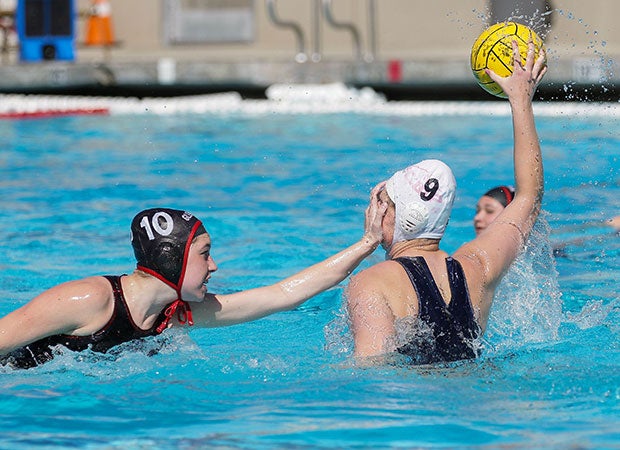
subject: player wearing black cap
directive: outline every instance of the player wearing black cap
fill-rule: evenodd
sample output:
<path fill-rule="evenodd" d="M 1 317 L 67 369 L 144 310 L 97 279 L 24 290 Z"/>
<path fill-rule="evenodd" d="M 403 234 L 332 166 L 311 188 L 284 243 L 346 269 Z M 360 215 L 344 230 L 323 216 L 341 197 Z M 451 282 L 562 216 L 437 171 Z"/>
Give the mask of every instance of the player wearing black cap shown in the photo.
<path fill-rule="evenodd" d="M 382 238 L 381 223 L 387 205 L 379 202 L 378 187 L 373 192 L 366 212 L 365 233 L 358 242 L 333 256 L 273 285 L 225 295 L 207 293 L 207 282 L 217 267 L 210 254 L 211 238 L 200 220 L 186 211 L 164 208 L 147 209 L 136 215 L 131 224 L 131 239 L 138 266 L 132 274 L 119 276 L 96 276 L 64 283 L 47 290 L 16 310 L 0 319 L 0 363 L 17 368 L 29 368 L 51 360 L 62 346 L 75 352 L 90 349 L 97 352 L 106 352 L 121 343 L 159 334 L 169 327 L 183 324 L 213 327 L 249 321 L 277 312 L 294 308 L 314 295 L 339 283 L 367 256 L 375 250 Z"/>

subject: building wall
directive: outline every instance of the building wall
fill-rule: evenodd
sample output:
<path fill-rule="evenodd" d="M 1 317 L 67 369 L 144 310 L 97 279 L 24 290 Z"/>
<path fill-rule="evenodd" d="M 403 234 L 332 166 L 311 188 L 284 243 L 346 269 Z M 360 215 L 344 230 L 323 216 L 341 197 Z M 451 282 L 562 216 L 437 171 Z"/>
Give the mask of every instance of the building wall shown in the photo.
<path fill-rule="evenodd" d="M 105 53 L 105 57 L 118 61 L 146 61 L 166 57 L 182 60 L 234 61 L 291 60 L 297 53 L 296 42 L 292 31 L 275 27 L 268 16 L 265 0 L 255 0 L 255 38 L 253 42 L 191 45 L 166 45 L 163 41 L 163 0 L 111 0 L 113 26 L 118 45 Z M 440 59 L 466 60 L 473 42 L 486 23 L 488 14 L 487 0 L 436 0 L 431 2 L 419 0 L 376 0 L 376 26 L 377 34 L 375 59 L 427 60 Z M 551 59 L 573 58 L 614 57 L 620 54 L 620 28 L 615 24 L 620 14 L 620 3 L 616 0 L 552 0 L 552 5 L 558 9 L 553 15 L 553 25 L 547 37 L 547 44 Z M 363 45 L 363 52 L 367 57 L 370 47 L 368 39 L 369 31 L 366 0 L 332 0 L 334 16 L 340 20 L 351 22 L 359 29 Z M 311 55 L 314 44 L 312 40 L 312 15 L 314 0 L 278 0 L 276 4 L 279 18 L 297 21 L 303 30 L 307 41 L 306 52 Z M 322 60 L 355 59 L 351 36 L 346 32 L 334 29 L 322 21 Z M 77 53 L 78 62 L 102 59 L 102 49 L 79 46 Z M 78 29 L 78 40 L 83 40 L 86 19 L 81 18 Z M 78 0 L 79 11 L 86 11 L 91 3 L 87 0 Z"/>

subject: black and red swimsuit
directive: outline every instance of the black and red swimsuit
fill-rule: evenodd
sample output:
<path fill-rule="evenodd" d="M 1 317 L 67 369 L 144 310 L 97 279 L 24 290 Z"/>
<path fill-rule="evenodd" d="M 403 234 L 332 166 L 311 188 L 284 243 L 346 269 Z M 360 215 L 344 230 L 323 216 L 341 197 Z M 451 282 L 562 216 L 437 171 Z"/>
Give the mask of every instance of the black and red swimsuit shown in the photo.
<path fill-rule="evenodd" d="M 0 358 L 1 364 L 8 364 L 16 368 L 29 368 L 49 361 L 54 358 L 53 348 L 59 344 L 73 351 L 81 351 L 88 348 L 93 351 L 104 353 L 113 347 L 125 342 L 159 334 L 158 327 L 167 322 L 166 312 L 168 307 L 164 309 L 153 326 L 147 330 L 140 329 L 133 321 L 124 296 L 120 282 L 120 276 L 105 276 L 112 286 L 115 303 L 113 313 L 107 324 L 100 330 L 90 335 L 84 336 L 65 335 L 65 334 L 49 336 L 22 347 Z"/>

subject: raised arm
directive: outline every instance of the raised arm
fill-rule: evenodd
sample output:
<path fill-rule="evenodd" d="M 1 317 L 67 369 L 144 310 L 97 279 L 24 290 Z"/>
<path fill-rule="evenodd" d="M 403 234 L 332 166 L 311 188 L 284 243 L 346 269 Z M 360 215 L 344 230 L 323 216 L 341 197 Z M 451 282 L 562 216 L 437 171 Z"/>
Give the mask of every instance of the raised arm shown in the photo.
<path fill-rule="evenodd" d="M 383 186 L 382 182 L 372 190 L 369 205 L 366 210 L 364 235 L 359 241 L 344 250 L 273 285 L 225 295 L 208 294 L 204 302 L 191 305 L 195 325 L 210 327 L 235 324 L 254 320 L 276 312 L 293 309 L 311 297 L 337 284 L 344 279 L 359 265 L 361 261 L 373 252 L 382 240 L 381 222 L 388 205 L 380 201 L 378 193 Z"/>
<path fill-rule="evenodd" d="M 507 93 L 512 113 L 514 134 L 514 171 L 516 191 L 514 199 L 490 226 L 474 240 L 460 248 L 454 255 L 459 259 L 474 261 L 483 277 L 479 282 L 483 289 L 493 289 L 496 284 L 518 254 L 532 229 L 540 210 L 544 187 L 542 156 L 534 118 L 532 99 L 537 86 L 546 72 L 546 59 L 542 49 L 539 55 L 535 55 L 534 45 L 530 42 L 526 61 L 524 67 L 520 57 L 515 58 L 513 74 L 509 77 L 503 78 L 489 71 L 489 75 Z M 520 55 L 517 43 L 513 42 L 513 55 Z"/>

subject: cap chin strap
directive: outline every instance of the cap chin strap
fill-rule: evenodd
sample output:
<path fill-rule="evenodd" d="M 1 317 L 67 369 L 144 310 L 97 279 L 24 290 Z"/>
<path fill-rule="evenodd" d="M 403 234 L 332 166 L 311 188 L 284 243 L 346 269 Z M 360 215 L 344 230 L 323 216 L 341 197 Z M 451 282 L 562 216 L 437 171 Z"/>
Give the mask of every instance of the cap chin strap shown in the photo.
<path fill-rule="evenodd" d="M 180 324 L 184 324 L 186 323 L 191 326 L 194 324 L 191 309 L 189 303 L 181 299 L 179 293 L 179 298 L 169 305 L 164 312 L 165 317 L 161 324 L 156 329 L 157 333 L 162 333 L 166 329 L 171 318 L 174 316 L 175 312 L 177 313 L 177 318 Z"/>
<path fill-rule="evenodd" d="M 138 269 L 142 270 L 156 277 L 170 286 L 176 291 L 178 298 L 167 307 L 164 312 L 165 317 L 161 324 L 156 329 L 157 333 L 161 333 L 168 326 L 169 322 L 176 312 L 178 320 L 180 324 L 187 324 L 190 326 L 194 325 L 191 308 L 188 302 L 182 300 L 181 289 L 183 282 L 188 261 L 190 248 L 194 237 L 199 228 L 204 229 L 201 221 L 197 220 L 194 224 L 185 243 L 184 256 L 182 266 L 182 270 L 177 284 L 168 280 L 160 274 L 150 269 L 142 267 L 138 265 Z"/>

